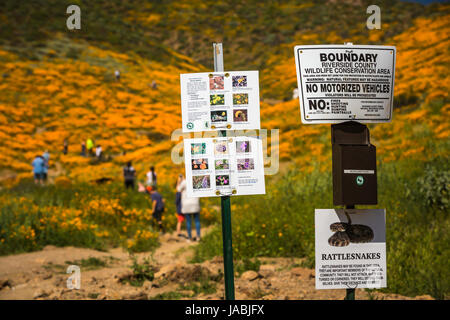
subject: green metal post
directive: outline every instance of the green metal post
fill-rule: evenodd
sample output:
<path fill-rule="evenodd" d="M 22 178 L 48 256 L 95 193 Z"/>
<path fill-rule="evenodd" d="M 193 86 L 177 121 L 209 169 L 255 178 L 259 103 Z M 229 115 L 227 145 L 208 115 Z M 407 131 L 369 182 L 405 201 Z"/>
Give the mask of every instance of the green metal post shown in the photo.
<path fill-rule="evenodd" d="M 344 300 L 355 300 L 355 289 L 346 289 L 346 296 Z"/>
<path fill-rule="evenodd" d="M 233 259 L 232 242 L 231 211 L 230 196 L 222 196 L 221 199 L 222 225 L 223 246 L 224 268 L 225 294 L 225 300 L 235 300 L 234 277 Z M 214 72 L 224 72 L 223 55 L 222 43 L 213 43 L 214 53 Z M 226 130 L 221 130 L 220 134 L 223 138 L 227 136 Z"/>
<path fill-rule="evenodd" d="M 225 291 L 225 300 L 235 300 L 234 277 L 233 259 L 232 244 L 232 236 L 231 219 L 230 196 L 222 196 L 221 199 L 222 223 L 223 246 L 224 260 Z"/>

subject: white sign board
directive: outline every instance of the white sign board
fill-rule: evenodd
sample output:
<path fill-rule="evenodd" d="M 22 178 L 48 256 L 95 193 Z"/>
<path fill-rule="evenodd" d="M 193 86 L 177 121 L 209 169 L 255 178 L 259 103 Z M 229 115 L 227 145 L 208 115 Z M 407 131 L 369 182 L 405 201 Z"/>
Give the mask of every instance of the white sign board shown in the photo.
<path fill-rule="evenodd" d="M 308 46 L 295 46 L 294 50 L 296 63 L 301 115 L 302 122 L 307 124 L 322 123 L 336 123 L 353 120 L 365 123 L 373 123 L 390 122 L 392 117 L 396 48 L 392 46 L 348 45 L 310 45 Z"/>
<path fill-rule="evenodd" d="M 180 74 L 182 114 L 182 126 L 183 132 L 193 132 L 230 129 L 235 130 L 260 129 L 259 71 L 231 71 L 229 72 L 198 73 L 184 74 Z"/>
<path fill-rule="evenodd" d="M 210 138 L 184 139 L 185 170 L 186 168 L 187 193 L 188 197 L 208 197 L 228 195 L 242 195 L 265 194 L 264 166 L 261 139 L 253 137 L 229 137 L 225 138 Z"/>
<path fill-rule="evenodd" d="M 315 209 L 315 241 L 316 289 L 378 288 L 386 287 L 386 254 L 385 231 L 385 209 Z"/>

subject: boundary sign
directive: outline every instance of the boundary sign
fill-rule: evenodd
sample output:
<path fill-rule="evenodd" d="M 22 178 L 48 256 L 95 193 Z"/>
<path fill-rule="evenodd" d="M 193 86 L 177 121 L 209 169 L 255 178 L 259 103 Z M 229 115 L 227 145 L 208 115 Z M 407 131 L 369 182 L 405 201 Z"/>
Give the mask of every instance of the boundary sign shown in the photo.
<path fill-rule="evenodd" d="M 302 122 L 306 124 L 321 123 L 338 123 L 348 121 L 358 121 L 364 123 L 377 123 L 390 122 L 392 117 L 396 47 L 391 46 L 350 45 L 316 45 L 298 46 L 294 48 L 301 115 Z"/>

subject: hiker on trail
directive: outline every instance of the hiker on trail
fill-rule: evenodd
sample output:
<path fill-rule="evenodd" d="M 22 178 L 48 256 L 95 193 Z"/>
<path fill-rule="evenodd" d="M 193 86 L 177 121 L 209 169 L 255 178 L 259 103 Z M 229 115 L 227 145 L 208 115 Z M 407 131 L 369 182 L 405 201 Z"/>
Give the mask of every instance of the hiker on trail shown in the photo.
<path fill-rule="evenodd" d="M 186 219 L 186 225 L 188 236 L 188 243 L 192 240 L 196 241 L 200 241 L 201 237 L 200 230 L 200 203 L 199 198 L 195 197 L 187 197 L 187 184 L 184 178 L 180 183 L 177 189 L 178 192 L 181 192 L 181 200 L 182 212 Z M 191 218 L 193 218 L 195 222 L 196 232 L 197 237 L 192 239 L 191 230 Z"/>
<path fill-rule="evenodd" d="M 46 164 L 48 164 L 50 157 L 49 151 L 47 149 L 43 154 L 42 156 L 46 162 Z"/>
<path fill-rule="evenodd" d="M 120 81 L 120 71 L 119 70 L 115 70 L 115 77 L 116 81 Z"/>
<path fill-rule="evenodd" d="M 182 223 L 185 219 L 185 218 L 182 212 L 181 197 L 181 192 L 178 192 L 178 188 L 180 184 L 184 179 L 182 174 L 181 173 L 178 177 L 176 185 L 176 190 L 177 190 L 175 198 L 176 209 L 177 219 L 177 223 L 176 230 L 178 237 L 184 237 L 181 233 L 181 227 Z"/>
<path fill-rule="evenodd" d="M 153 80 L 151 84 L 151 88 L 153 89 L 157 89 L 157 84 L 155 80 Z"/>
<path fill-rule="evenodd" d="M 86 142 L 86 144 L 87 150 L 89 155 L 92 156 L 93 154 L 94 143 L 93 143 L 92 139 L 88 138 Z"/>
<path fill-rule="evenodd" d="M 81 145 L 81 156 L 85 157 L 86 155 L 86 145 L 84 141 L 83 141 Z"/>
<path fill-rule="evenodd" d="M 151 198 L 152 204 L 152 217 L 156 220 L 159 227 L 159 229 L 160 233 L 164 233 L 164 229 L 162 223 L 162 213 L 164 212 L 165 208 L 165 200 L 164 200 L 159 192 L 157 192 L 156 187 L 149 186 L 145 187 L 140 183 L 139 182 L 138 191 L 141 192 L 145 192 L 149 194 Z"/>
<path fill-rule="evenodd" d="M 102 157 L 102 149 L 101 145 L 97 145 L 95 153 L 96 153 L 96 158 L 97 156 L 98 161 L 100 161 Z"/>
<path fill-rule="evenodd" d="M 125 187 L 128 188 L 134 189 L 134 183 L 136 175 L 136 172 L 132 165 L 132 163 L 130 160 L 124 168 L 123 167 L 123 172 L 125 184 Z"/>
<path fill-rule="evenodd" d="M 155 186 L 156 188 L 157 182 L 157 176 L 155 170 L 153 166 L 151 166 L 150 168 L 150 172 L 149 170 L 146 175 L 147 179 L 146 182 L 147 186 Z"/>
<path fill-rule="evenodd" d="M 293 89 L 293 94 L 292 99 L 298 99 L 299 97 L 299 92 L 298 88 L 294 88 L 296 89 Z"/>
<path fill-rule="evenodd" d="M 158 222 L 160 232 L 164 234 L 164 231 L 162 223 L 162 213 L 164 212 L 165 208 L 165 201 L 162 197 L 157 191 L 155 186 L 148 186 L 147 188 L 147 192 L 149 192 L 151 196 L 152 204 L 152 215 L 155 220 L 156 218 L 157 224 Z"/>
<path fill-rule="evenodd" d="M 68 143 L 67 139 L 64 139 L 63 146 L 63 154 L 66 155 L 67 155 L 68 151 Z"/>
<path fill-rule="evenodd" d="M 42 157 L 44 160 L 44 168 L 43 177 L 43 181 L 46 182 L 48 177 L 48 173 L 49 163 L 50 155 L 47 149 L 42 156 Z"/>
<path fill-rule="evenodd" d="M 45 161 L 43 157 L 39 155 L 37 156 L 36 156 L 32 163 L 33 168 L 34 178 L 35 184 L 40 184 L 42 185 L 44 180 L 44 176 Z"/>

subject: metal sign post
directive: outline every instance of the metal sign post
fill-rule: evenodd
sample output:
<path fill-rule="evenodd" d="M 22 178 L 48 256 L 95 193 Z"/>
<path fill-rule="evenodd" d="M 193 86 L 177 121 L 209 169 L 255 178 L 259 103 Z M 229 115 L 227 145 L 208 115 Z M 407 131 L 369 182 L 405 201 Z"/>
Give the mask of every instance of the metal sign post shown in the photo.
<path fill-rule="evenodd" d="M 225 300 L 235 300 L 234 277 L 233 261 L 232 242 L 231 212 L 230 201 L 230 196 L 222 196 L 221 199 L 222 228 L 223 242 L 224 268 L 225 292 Z M 223 53 L 222 43 L 213 43 L 214 53 L 214 72 L 224 72 Z M 219 134 L 223 137 L 227 136 L 226 130 L 221 130 Z"/>
<path fill-rule="evenodd" d="M 344 300 L 355 300 L 355 288 L 348 288 L 350 289 L 346 289 L 346 296 L 345 296 Z M 347 209 L 355 209 L 355 206 L 353 205 L 348 205 L 344 207 Z"/>
<path fill-rule="evenodd" d="M 370 144 L 370 135 L 367 126 L 353 121 L 331 125 L 333 182 L 333 205 L 344 205 L 346 209 L 355 209 L 355 204 L 377 204 L 376 152 L 376 147 Z M 348 288 L 346 292 L 345 300 L 355 300 L 355 288 Z"/>

